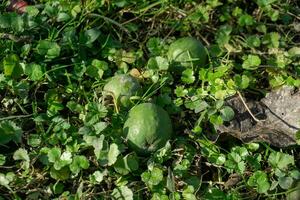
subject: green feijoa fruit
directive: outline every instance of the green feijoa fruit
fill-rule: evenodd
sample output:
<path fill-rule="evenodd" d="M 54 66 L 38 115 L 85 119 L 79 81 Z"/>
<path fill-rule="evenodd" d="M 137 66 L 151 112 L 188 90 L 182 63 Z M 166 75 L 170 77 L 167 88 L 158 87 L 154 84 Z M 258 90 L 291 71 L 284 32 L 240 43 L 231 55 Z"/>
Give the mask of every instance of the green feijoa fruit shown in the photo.
<path fill-rule="evenodd" d="M 133 77 L 132 76 L 123 74 L 124 75 L 117 75 L 111 78 L 111 80 L 105 85 L 103 89 L 104 95 L 109 95 L 113 97 L 114 101 L 116 101 L 117 105 L 124 106 L 122 107 L 127 107 L 131 105 L 130 97 L 134 96 L 138 93 L 140 89 L 140 85 L 138 81 Z"/>
<path fill-rule="evenodd" d="M 162 148 L 171 137 L 173 132 L 172 129 L 172 124 L 170 118 L 168 114 L 165 110 L 158 106 L 154 104 L 150 103 L 144 103 L 136 106 L 132 108 L 129 112 L 128 117 L 124 125 L 123 130 L 129 146 L 130 148 L 139 154 L 146 155 L 159 149 Z"/>
<path fill-rule="evenodd" d="M 185 37 L 177 40 L 172 43 L 169 47 L 168 54 L 168 58 L 174 65 L 177 70 L 183 70 L 187 67 L 202 67 L 206 64 L 207 60 L 207 53 L 205 48 L 202 43 L 198 40 L 192 37 Z"/>

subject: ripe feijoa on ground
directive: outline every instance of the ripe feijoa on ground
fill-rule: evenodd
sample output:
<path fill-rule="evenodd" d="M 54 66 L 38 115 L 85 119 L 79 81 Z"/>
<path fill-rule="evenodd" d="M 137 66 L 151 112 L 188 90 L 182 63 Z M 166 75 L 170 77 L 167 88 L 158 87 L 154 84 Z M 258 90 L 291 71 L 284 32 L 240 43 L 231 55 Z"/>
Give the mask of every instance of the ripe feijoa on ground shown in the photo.
<path fill-rule="evenodd" d="M 108 95 L 113 96 L 113 97 L 117 104 L 122 106 L 127 107 L 130 105 L 130 97 L 131 97 L 137 94 L 140 88 L 140 85 L 138 81 L 133 77 L 129 75 L 124 74 L 122 75 L 117 75 L 111 78 L 111 80 L 105 85 L 103 89 L 104 95 Z"/>
<path fill-rule="evenodd" d="M 198 40 L 192 37 L 185 37 L 176 40 L 169 46 L 168 55 L 168 59 L 176 65 L 182 69 L 186 67 L 202 67 L 206 64 L 207 60 L 207 55 L 206 50 L 202 43 Z"/>
<path fill-rule="evenodd" d="M 125 123 L 123 129 L 126 138 L 130 148 L 139 154 L 145 155 L 149 153 L 153 152 L 163 147 L 166 143 L 171 137 L 173 132 L 172 129 L 172 124 L 169 116 L 167 112 L 162 108 L 152 103 L 144 103 L 138 105 L 134 107 L 129 111 L 128 118 Z"/>

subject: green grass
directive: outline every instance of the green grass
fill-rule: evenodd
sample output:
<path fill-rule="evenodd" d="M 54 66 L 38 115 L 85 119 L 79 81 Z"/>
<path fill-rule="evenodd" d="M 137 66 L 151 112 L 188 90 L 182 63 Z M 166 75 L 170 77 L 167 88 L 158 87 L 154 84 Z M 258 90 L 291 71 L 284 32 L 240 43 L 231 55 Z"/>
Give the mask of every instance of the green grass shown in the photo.
<path fill-rule="evenodd" d="M 264 143 L 244 143 L 230 136 L 218 137 L 215 128 L 233 118 L 232 108 L 226 106 L 225 99 L 238 93 L 244 96 L 255 96 L 255 100 L 262 98 L 267 92 L 285 85 L 300 88 L 299 3 L 287 0 L 223 1 L 214 0 L 198 1 L 194 0 L 182 1 L 169 0 L 153 1 L 114 0 L 110 1 L 93 0 L 77 1 L 63 0 L 35 1 L 27 8 L 27 12 L 21 15 L 6 10 L 9 1 L 0 2 L 0 181 L 0 199 L 171 199 L 208 199 L 286 199 L 287 194 L 298 190 L 296 186 L 300 179 L 299 164 L 299 149 L 298 145 L 285 149 L 280 149 Z M 116 74 L 131 74 L 141 83 L 142 93 L 131 98 L 131 106 L 146 102 L 152 102 L 164 108 L 169 114 L 173 124 L 174 136 L 163 148 L 148 156 L 140 156 L 129 148 L 123 134 L 123 125 L 127 118 L 128 108 L 122 108 L 117 102 L 103 96 L 103 86 Z M 173 70 L 175 63 L 167 57 L 169 45 L 177 39 L 187 36 L 197 38 L 207 49 L 210 61 L 204 66 L 194 66 L 178 72 Z"/>

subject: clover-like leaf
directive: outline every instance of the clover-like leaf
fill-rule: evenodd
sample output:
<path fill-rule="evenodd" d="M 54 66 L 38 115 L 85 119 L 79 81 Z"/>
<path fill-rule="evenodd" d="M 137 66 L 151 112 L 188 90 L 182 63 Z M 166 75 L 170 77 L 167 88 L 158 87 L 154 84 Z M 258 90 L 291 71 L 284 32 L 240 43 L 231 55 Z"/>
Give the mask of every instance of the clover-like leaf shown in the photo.
<path fill-rule="evenodd" d="M 58 12 L 57 19 L 58 22 L 63 22 L 67 21 L 71 18 L 69 14 L 68 16 L 68 14 L 64 12 L 60 12 L 59 14 Z"/>
<path fill-rule="evenodd" d="M 62 153 L 58 160 L 56 160 L 54 164 L 54 168 L 57 170 L 59 170 L 65 166 L 66 166 L 72 163 L 72 156 L 71 152 L 66 151 Z"/>
<path fill-rule="evenodd" d="M 101 183 L 103 181 L 105 174 L 106 176 L 106 171 L 100 172 L 102 171 L 96 171 L 91 175 L 90 176 L 91 183 L 92 181 L 94 184 L 97 183 Z"/>
<path fill-rule="evenodd" d="M 40 40 L 36 48 L 37 53 L 46 57 L 47 58 L 52 59 L 58 57 L 60 55 L 60 51 L 61 49 L 59 45 L 55 42 L 50 41 L 46 40 Z"/>
<path fill-rule="evenodd" d="M 108 70 L 108 64 L 107 62 L 96 59 L 94 59 L 91 64 L 91 65 L 88 66 L 86 70 L 86 74 L 89 76 L 94 78 L 98 80 L 99 79 L 101 79 L 105 71 Z"/>
<path fill-rule="evenodd" d="M 252 176 L 249 178 L 247 182 L 249 186 L 257 187 L 256 188 L 259 193 L 267 193 L 270 187 L 270 183 L 269 183 L 267 174 L 265 172 L 261 171 L 255 171 Z"/>
<path fill-rule="evenodd" d="M 286 190 L 290 188 L 291 188 L 291 187 L 294 182 L 293 178 L 288 176 L 283 176 L 285 177 L 280 177 L 278 180 L 278 182 L 281 188 Z"/>
<path fill-rule="evenodd" d="M 132 154 L 130 154 L 123 157 L 124 158 L 119 158 L 114 165 L 114 167 L 115 171 L 123 175 L 125 175 L 129 173 L 138 169 L 139 165 L 138 160 L 136 156 Z"/>
<path fill-rule="evenodd" d="M 118 145 L 114 143 L 113 142 L 110 146 L 108 154 L 108 165 L 110 166 L 114 164 L 117 160 L 117 158 L 120 153 L 120 151 Z"/>
<path fill-rule="evenodd" d="M 209 117 L 209 121 L 213 124 L 219 126 L 217 125 L 222 125 L 223 124 L 223 120 L 221 116 L 219 115 L 214 114 Z"/>
<path fill-rule="evenodd" d="M 107 108 L 103 105 L 99 103 L 94 102 L 90 102 L 86 107 L 87 107 L 87 112 L 85 116 L 84 115 L 84 120 L 86 125 L 93 125 L 97 123 L 103 118 L 107 115 Z"/>
<path fill-rule="evenodd" d="M 161 38 L 153 37 L 151 38 L 147 41 L 146 45 L 151 54 L 155 56 L 160 55 L 163 48 L 163 43 Z"/>
<path fill-rule="evenodd" d="M 254 20 L 252 16 L 247 14 L 243 14 L 245 15 L 240 16 L 238 20 L 239 25 L 242 26 L 249 26 L 254 24 Z"/>
<path fill-rule="evenodd" d="M 17 126 L 14 122 L 10 121 L 3 121 L 1 122 L 0 123 L 0 144 L 6 144 L 11 141 L 20 142 L 22 134 L 22 132 L 23 132 L 21 128 Z"/>
<path fill-rule="evenodd" d="M 185 86 L 177 86 L 175 90 L 175 93 L 177 97 L 184 97 L 188 92 L 188 90 L 183 87 Z"/>
<path fill-rule="evenodd" d="M 2 154 L 0 154 L 0 166 L 4 165 L 6 161 L 6 156 L 5 156 Z"/>
<path fill-rule="evenodd" d="M 249 86 L 250 80 L 248 76 L 247 75 L 243 75 L 241 76 L 238 74 L 234 76 L 234 82 L 237 87 L 241 89 L 245 89 Z"/>
<path fill-rule="evenodd" d="M 77 174 L 79 173 L 81 169 L 88 169 L 89 167 L 89 163 L 88 159 L 84 156 L 80 155 L 79 157 L 78 155 L 74 157 L 72 163 L 70 164 L 70 168 L 71 172 L 75 173 L 73 174 Z"/>
<path fill-rule="evenodd" d="M 253 35 L 249 37 L 248 37 L 246 41 L 248 46 L 253 47 L 251 48 L 259 47 L 261 43 L 260 38 L 259 39 L 258 35 Z"/>
<path fill-rule="evenodd" d="M 279 42 L 280 38 L 280 34 L 276 32 L 272 32 L 267 34 L 266 34 L 263 39 L 262 43 L 266 45 L 267 45 L 268 48 L 278 48 L 280 43 Z"/>
<path fill-rule="evenodd" d="M 185 83 L 188 84 L 192 84 L 195 80 L 194 71 L 192 69 L 189 68 L 185 70 L 182 72 L 181 80 Z"/>
<path fill-rule="evenodd" d="M 167 59 L 160 56 L 156 56 L 158 57 L 155 57 L 156 62 L 159 69 L 162 70 L 168 70 L 169 66 L 168 60 Z"/>
<path fill-rule="evenodd" d="M 163 179 L 163 172 L 160 168 L 154 167 L 149 173 L 149 171 L 142 173 L 141 177 L 143 182 L 144 182 L 150 185 L 158 185 Z"/>
<path fill-rule="evenodd" d="M 21 148 L 16 151 L 15 152 L 13 156 L 13 159 L 16 160 L 29 161 L 29 157 L 28 153 L 26 149 Z"/>
<path fill-rule="evenodd" d="M 90 45 L 91 44 L 99 37 L 101 33 L 100 30 L 99 30 L 95 28 L 87 30 L 86 30 L 82 36 L 81 40 L 83 40 L 81 41 L 87 45 Z"/>
<path fill-rule="evenodd" d="M 92 136 L 84 136 L 84 139 L 88 145 L 90 145 L 94 147 L 94 153 L 97 159 L 100 159 L 101 155 L 101 152 L 103 148 L 104 144 L 104 139 L 105 139 L 104 135 L 100 135 L 100 137 Z"/>
<path fill-rule="evenodd" d="M 68 179 L 70 175 L 70 171 L 68 167 L 67 166 L 62 168 L 58 170 L 57 170 L 53 167 L 51 167 L 50 171 L 50 175 L 53 179 L 58 180 L 66 180 Z"/>
<path fill-rule="evenodd" d="M 280 152 L 271 152 L 268 159 L 269 164 L 274 168 L 278 168 L 282 170 L 283 170 L 287 169 L 289 165 L 294 165 L 294 157 L 288 154 L 287 154 Z"/>
<path fill-rule="evenodd" d="M 5 174 L 0 173 L 0 185 L 1 185 L 5 187 L 10 187 L 8 186 L 10 182 L 8 179 L 5 175 Z"/>
<path fill-rule="evenodd" d="M 3 60 L 3 64 L 4 72 L 5 76 L 13 77 L 14 78 L 18 78 L 22 75 L 23 71 L 23 69 L 20 64 L 20 61 L 18 56 L 14 54 L 8 54 Z"/>
<path fill-rule="evenodd" d="M 36 81 L 41 80 L 44 74 L 44 70 L 42 66 L 34 63 L 26 65 L 25 70 L 25 74 L 28 75 L 28 76 L 31 80 Z"/>
<path fill-rule="evenodd" d="M 54 162 L 58 161 L 61 155 L 61 149 L 56 147 L 53 148 L 49 150 L 47 155 L 48 157 L 49 162 L 56 163 Z"/>
<path fill-rule="evenodd" d="M 224 106 L 220 111 L 222 119 L 224 120 L 222 121 L 229 121 L 233 119 L 235 114 L 233 109 L 232 108 L 228 106 Z"/>
<path fill-rule="evenodd" d="M 261 60 L 259 56 L 255 55 L 248 55 L 244 61 L 242 65 L 242 66 L 244 69 L 253 70 L 257 69 L 261 63 Z"/>
<path fill-rule="evenodd" d="M 195 191 L 193 186 L 192 185 L 188 185 L 183 191 L 182 194 L 184 199 L 187 200 L 195 200 L 197 199 L 194 193 Z"/>
<path fill-rule="evenodd" d="M 131 189 L 130 189 L 126 186 L 123 186 L 115 188 L 111 194 L 111 197 L 114 199 L 131 200 L 133 200 L 133 193 Z"/>

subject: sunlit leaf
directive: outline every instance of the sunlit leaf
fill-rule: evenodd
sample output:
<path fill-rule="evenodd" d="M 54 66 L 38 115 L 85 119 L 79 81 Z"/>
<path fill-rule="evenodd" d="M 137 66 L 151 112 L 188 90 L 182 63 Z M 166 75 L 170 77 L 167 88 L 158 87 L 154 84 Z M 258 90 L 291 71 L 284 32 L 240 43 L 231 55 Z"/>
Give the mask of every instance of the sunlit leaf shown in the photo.
<path fill-rule="evenodd" d="M 18 56 L 14 54 L 9 54 L 11 55 L 7 55 L 3 60 L 4 73 L 7 77 L 8 76 L 15 78 L 19 78 L 22 75 L 23 71 L 23 69 L 20 64 L 20 61 Z"/>
<path fill-rule="evenodd" d="M 15 152 L 13 156 L 14 160 L 16 160 L 29 161 L 29 157 L 28 153 L 26 149 L 21 148 L 16 151 Z"/>
<path fill-rule="evenodd" d="M 36 49 L 37 53 L 46 57 L 47 58 L 52 59 L 58 57 L 60 55 L 60 51 L 61 49 L 59 45 L 55 42 L 50 41 L 46 40 L 41 40 L 36 47 Z"/>
<path fill-rule="evenodd" d="M 114 164 L 117 160 L 117 158 L 120 153 L 120 151 L 118 145 L 114 143 L 113 142 L 110 146 L 108 154 L 108 165 L 110 166 Z"/>
<path fill-rule="evenodd" d="M 257 69 L 261 63 L 261 58 L 260 60 L 259 56 L 255 55 L 248 55 L 244 61 L 242 65 L 242 66 L 244 69 L 253 70 Z"/>
<path fill-rule="evenodd" d="M 133 193 L 131 189 L 130 189 L 126 186 L 123 186 L 115 188 L 111 194 L 111 197 L 115 199 L 129 200 L 133 200 Z"/>
<path fill-rule="evenodd" d="M 21 137 L 23 132 L 21 128 L 17 126 L 14 122 L 10 121 L 3 121 L 1 122 L 0 123 L 0 144 L 5 144 L 11 141 L 19 142 L 21 141 Z"/>

